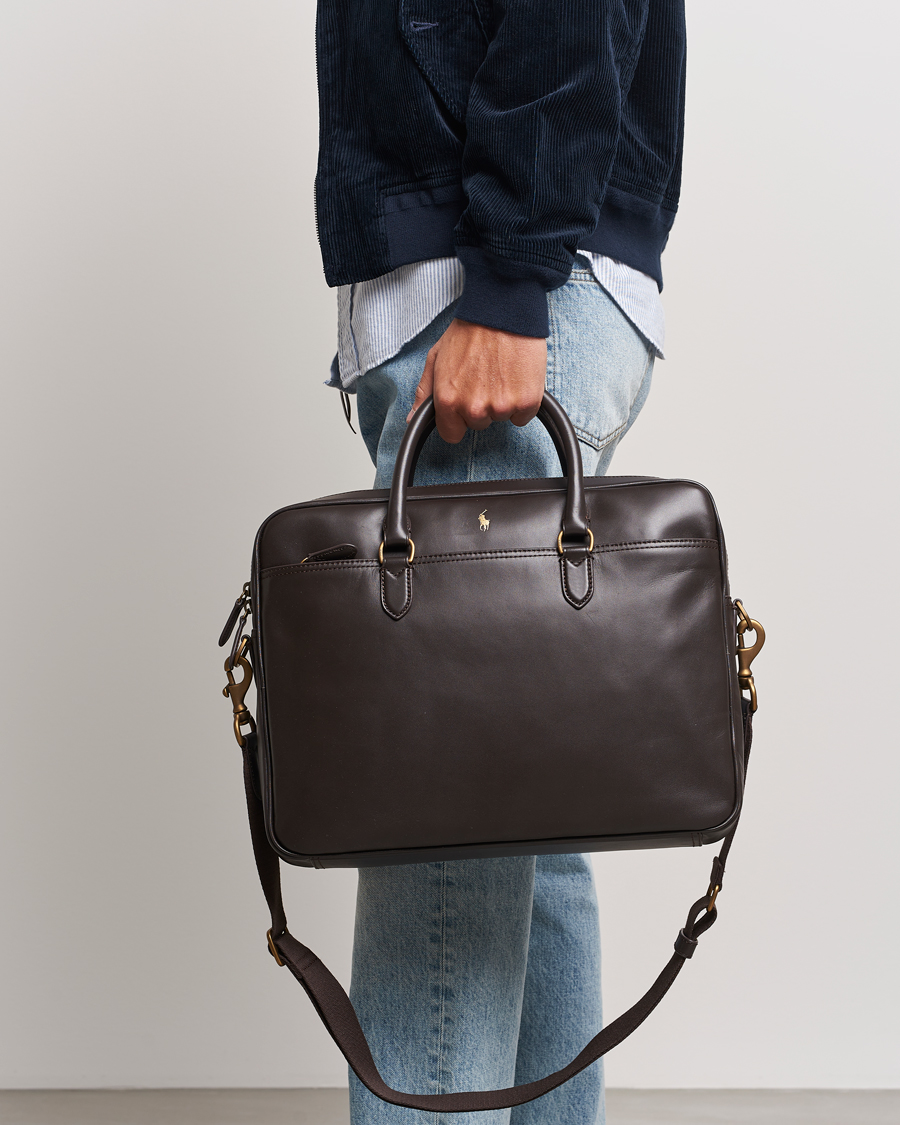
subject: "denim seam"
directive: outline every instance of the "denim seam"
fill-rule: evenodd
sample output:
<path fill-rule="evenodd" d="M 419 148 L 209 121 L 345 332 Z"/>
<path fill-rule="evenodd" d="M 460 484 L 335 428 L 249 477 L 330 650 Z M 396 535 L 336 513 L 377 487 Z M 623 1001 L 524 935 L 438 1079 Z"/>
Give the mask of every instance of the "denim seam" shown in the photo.
<path fill-rule="evenodd" d="M 655 358 L 653 352 L 648 349 L 647 359 L 643 373 L 637 388 L 629 404 L 624 421 L 612 431 L 601 438 L 572 423 L 577 435 L 599 452 L 605 448 L 626 430 L 635 402 L 643 387 L 652 363 Z"/>
<path fill-rule="evenodd" d="M 557 391 L 557 357 L 559 353 L 558 320 L 555 310 L 555 302 L 550 298 L 547 303 L 550 334 L 549 338 L 552 343 L 552 348 L 548 347 L 546 382 L 547 387 L 556 398 Z"/>
<path fill-rule="evenodd" d="M 572 423 L 579 438 L 599 452 L 607 446 L 614 440 L 623 433 L 627 424 L 627 418 L 621 424 L 602 438 Z"/>
<path fill-rule="evenodd" d="M 440 997 L 437 1072 L 438 1084 L 438 1093 L 444 1093 L 444 1058 L 446 979 L 446 861 L 441 861 L 440 909 L 440 975 L 439 979 Z M 435 1113 L 433 1117 L 433 1125 L 439 1125 L 439 1116 Z"/>
<path fill-rule="evenodd" d="M 475 470 L 476 452 L 478 435 L 478 431 L 468 431 L 464 440 L 468 440 L 469 450 L 467 472 L 467 482 L 472 483 L 481 478 L 476 477 Z"/>
<path fill-rule="evenodd" d="M 632 400 L 631 409 L 633 409 L 634 404 L 645 382 L 656 357 L 652 351 L 648 349 L 647 361 L 645 367 L 643 376 L 640 384 L 638 390 Z"/>

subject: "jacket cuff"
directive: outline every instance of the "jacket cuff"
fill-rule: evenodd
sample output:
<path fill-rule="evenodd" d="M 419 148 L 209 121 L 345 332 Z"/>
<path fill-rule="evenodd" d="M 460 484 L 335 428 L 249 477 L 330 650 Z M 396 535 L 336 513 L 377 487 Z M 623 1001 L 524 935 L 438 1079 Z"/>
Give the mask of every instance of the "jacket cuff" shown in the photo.
<path fill-rule="evenodd" d="M 554 270 L 501 257 L 474 246 L 458 245 L 457 254 L 465 269 L 464 289 L 454 313 L 458 319 L 526 336 L 546 338 L 549 334 L 547 291 L 564 283 L 566 275 Z"/>

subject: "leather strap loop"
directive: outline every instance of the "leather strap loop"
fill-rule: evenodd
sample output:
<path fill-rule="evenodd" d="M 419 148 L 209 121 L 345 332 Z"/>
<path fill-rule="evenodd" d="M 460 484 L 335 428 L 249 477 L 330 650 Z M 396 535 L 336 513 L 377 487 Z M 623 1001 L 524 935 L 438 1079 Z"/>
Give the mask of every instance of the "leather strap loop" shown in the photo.
<path fill-rule="evenodd" d="M 567 479 L 567 493 L 562 530 L 564 545 L 584 546 L 589 534 L 580 449 L 574 428 L 565 410 L 550 393 L 546 391 L 537 416 L 548 431 L 560 457 L 561 466 Z M 417 410 L 405 433 L 396 459 L 384 529 L 383 556 L 406 556 L 408 551 L 407 490 L 414 478 L 416 463 L 426 440 L 436 425 L 434 401 L 430 396 Z"/>
<path fill-rule="evenodd" d="M 683 928 L 679 933 L 674 944 L 675 952 L 684 959 L 690 959 L 698 945 L 698 940 L 687 936 Z"/>

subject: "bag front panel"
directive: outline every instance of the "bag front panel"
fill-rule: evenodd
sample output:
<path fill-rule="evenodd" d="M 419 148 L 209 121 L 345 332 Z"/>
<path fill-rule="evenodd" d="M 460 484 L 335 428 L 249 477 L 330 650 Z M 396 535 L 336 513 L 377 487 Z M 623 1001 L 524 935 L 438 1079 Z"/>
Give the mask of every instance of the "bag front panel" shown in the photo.
<path fill-rule="evenodd" d="M 376 536 L 385 507 L 379 501 L 302 507 L 277 515 L 260 536 L 256 596 L 266 735 L 263 759 L 270 835 L 284 855 L 334 865 L 391 852 L 382 862 L 415 861 L 419 849 L 484 848 L 484 855 L 561 846 L 614 847 L 616 838 L 672 836 L 672 842 L 687 842 L 726 823 L 740 804 L 732 730 L 733 680 L 723 607 L 724 585 L 717 519 L 706 490 L 677 481 L 601 488 L 590 482 L 589 503 L 595 536 L 595 595 L 578 611 L 562 597 L 558 554 L 552 545 L 562 510 L 562 492 L 469 491 L 458 497 L 429 498 L 442 490 L 419 489 L 409 512 L 417 545 L 411 610 L 398 622 L 382 610 L 377 545 L 365 542 L 353 560 L 296 565 L 304 554 L 332 543 Z M 462 517 L 487 500 L 492 520 L 487 532 Z"/>

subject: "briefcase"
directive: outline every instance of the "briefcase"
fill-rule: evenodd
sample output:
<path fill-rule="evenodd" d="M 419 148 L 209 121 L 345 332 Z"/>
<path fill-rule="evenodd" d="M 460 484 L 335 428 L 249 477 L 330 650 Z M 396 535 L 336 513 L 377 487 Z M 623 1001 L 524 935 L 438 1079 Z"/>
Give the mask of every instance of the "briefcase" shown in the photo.
<path fill-rule="evenodd" d="M 492 1109 L 527 1102 L 565 1081 L 624 1038 L 653 1009 L 716 916 L 715 903 L 741 807 L 756 692 L 750 667 L 764 640 L 763 628 L 730 595 L 723 533 L 710 491 L 695 482 L 644 477 L 584 478 L 575 430 L 562 407 L 546 393 L 539 414 L 559 453 L 564 477 L 416 487 L 416 462 L 435 421 L 430 400 L 416 412 L 398 453 L 391 489 L 344 493 L 286 507 L 266 519 L 255 538 L 250 581 L 233 607 L 219 644 L 235 638 L 226 667 L 236 736 L 244 752 L 246 787 L 255 855 L 271 912 L 269 951 L 301 981 L 359 1078 L 377 1095 L 398 1105 L 447 1113 Z M 418 863 L 439 860 L 707 844 L 722 840 L 708 891 L 692 908 L 667 967 L 644 998 L 594 1039 L 568 1067 L 535 1083 L 503 1091 L 418 1095 L 393 1091 L 380 1079 L 348 999 L 320 961 L 287 931 L 278 882 L 278 860 L 318 868 Z M 244 700 L 252 675 L 258 692 L 255 722 Z"/>

